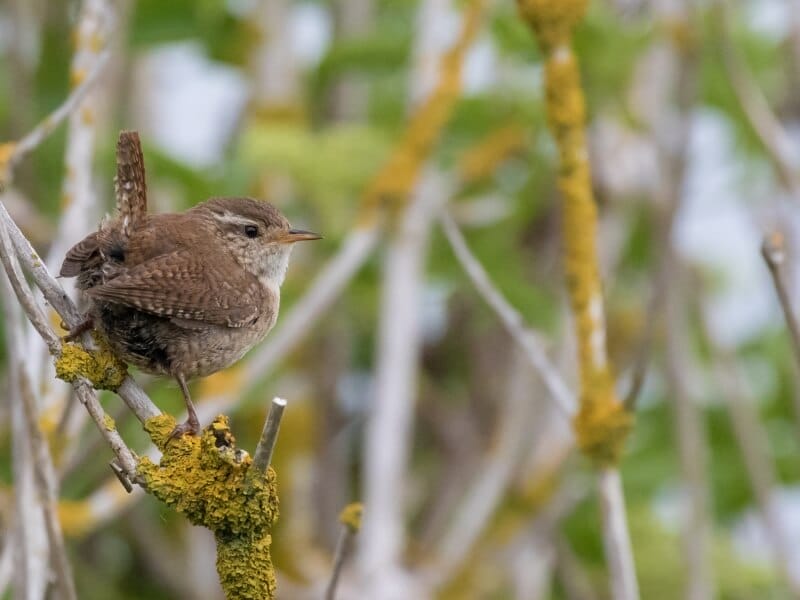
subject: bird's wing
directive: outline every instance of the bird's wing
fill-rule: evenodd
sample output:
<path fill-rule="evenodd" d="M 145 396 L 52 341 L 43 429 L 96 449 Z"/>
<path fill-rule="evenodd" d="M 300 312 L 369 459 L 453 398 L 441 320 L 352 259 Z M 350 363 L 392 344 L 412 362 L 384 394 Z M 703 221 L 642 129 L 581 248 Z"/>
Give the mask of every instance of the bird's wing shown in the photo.
<path fill-rule="evenodd" d="M 255 278 L 245 272 L 232 260 L 222 260 L 218 255 L 209 261 L 202 255 L 182 250 L 163 255 L 141 263 L 103 284 L 86 291 L 94 299 L 130 306 L 145 312 L 178 320 L 189 320 L 231 327 L 242 327 L 253 323 L 259 316 L 266 292 Z"/>
<path fill-rule="evenodd" d="M 73 277 L 78 275 L 83 269 L 85 264 L 99 254 L 99 249 L 98 232 L 93 232 L 79 242 L 68 251 L 62 264 L 60 271 L 60 275 L 64 277 Z"/>

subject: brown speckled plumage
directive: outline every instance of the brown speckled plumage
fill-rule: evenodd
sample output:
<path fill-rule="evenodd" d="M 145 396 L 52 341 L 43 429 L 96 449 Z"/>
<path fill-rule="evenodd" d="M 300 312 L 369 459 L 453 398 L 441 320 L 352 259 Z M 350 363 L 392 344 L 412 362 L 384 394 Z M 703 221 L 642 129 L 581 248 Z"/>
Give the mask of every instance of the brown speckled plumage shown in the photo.
<path fill-rule="evenodd" d="M 67 252 L 60 275 L 78 278 L 78 287 L 84 290 L 89 302 L 88 318 L 107 336 L 112 348 L 122 359 L 146 371 L 177 378 L 186 397 L 191 419 L 177 434 L 198 429 L 185 383 L 187 378 L 207 376 L 236 362 L 271 330 L 277 318 L 282 283 L 293 241 L 319 238 L 310 232 L 291 230 L 288 222 L 273 205 L 248 198 L 213 198 L 183 213 L 147 215 L 144 167 L 138 135 L 133 132 L 121 132 L 117 150 L 117 214 Z"/>

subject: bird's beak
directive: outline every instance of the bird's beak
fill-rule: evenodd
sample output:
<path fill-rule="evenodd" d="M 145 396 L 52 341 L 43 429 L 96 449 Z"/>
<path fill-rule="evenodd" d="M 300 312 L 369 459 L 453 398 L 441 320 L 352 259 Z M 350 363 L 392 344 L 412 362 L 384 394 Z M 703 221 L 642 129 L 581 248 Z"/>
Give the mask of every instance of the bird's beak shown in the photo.
<path fill-rule="evenodd" d="M 295 229 L 290 229 L 283 240 L 286 243 L 292 243 L 302 241 L 306 241 L 322 239 L 322 236 L 314 232 L 305 230 Z"/>

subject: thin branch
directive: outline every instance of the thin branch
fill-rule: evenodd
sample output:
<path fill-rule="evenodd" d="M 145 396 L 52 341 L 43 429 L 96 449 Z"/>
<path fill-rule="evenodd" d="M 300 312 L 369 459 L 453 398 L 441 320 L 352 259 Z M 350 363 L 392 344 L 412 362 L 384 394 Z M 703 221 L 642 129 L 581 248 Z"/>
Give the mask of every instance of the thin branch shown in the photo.
<path fill-rule="evenodd" d="M 18 380 L 28 434 L 33 452 L 34 473 L 42 504 L 45 524 L 47 530 L 59 597 L 63 600 L 76 600 L 77 596 L 71 568 L 67 557 L 63 534 L 57 511 L 58 498 L 56 478 L 52 458 L 46 441 L 38 423 L 36 403 L 30 381 L 21 363 L 11 366 L 18 371 Z"/>
<path fill-rule="evenodd" d="M 346 560 L 352 552 L 356 535 L 358 530 L 352 527 L 344 523 L 335 549 L 334 560 L 331 576 L 325 591 L 325 600 L 335 600 L 338 583 Z"/>
<path fill-rule="evenodd" d="M 799 556 L 789 538 L 776 502 L 778 483 L 778 476 L 770 455 L 768 434 L 752 404 L 752 396 L 734 355 L 719 344 L 709 326 L 709 316 L 707 306 L 701 309 L 702 325 L 701 330 L 713 353 L 713 372 L 722 392 L 730 417 L 734 435 L 742 457 L 747 477 L 761 516 L 767 539 L 772 548 L 773 554 L 794 597 L 800 597 L 800 573 L 796 568 Z"/>
<path fill-rule="evenodd" d="M 260 439 L 256 448 L 252 464 L 252 468 L 256 474 L 263 476 L 271 463 L 272 456 L 284 410 L 287 404 L 286 400 L 278 397 L 274 397 L 271 403 L 267 418 L 264 425 Z"/>
<path fill-rule="evenodd" d="M 784 316 L 789 334 L 792 351 L 794 356 L 795 374 L 800 374 L 800 325 L 793 308 L 788 285 L 784 269 L 786 258 L 786 252 L 784 238 L 780 232 L 775 231 L 765 237 L 762 244 L 761 251 L 762 256 L 770 272 L 772 279 Z M 792 396 L 795 425 L 800 428 L 800 396 L 796 392 Z"/>
<path fill-rule="evenodd" d="M 800 325 L 794 312 L 783 268 L 786 257 L 784 236 L 776 231 L 766 236 L 763 241 L 761 249 L 762 256 L 770 272 L 783 312 L 790 335 L 791 343 L 796 362 L 800 367 Z"/>
<path fill-rule="evenodd" d="M 603 538 L 606 559 L 610 572 L 615 575 L 611 578 L 612 593 L 614 600 L 630 600 L 639 598 L 638 584 L 635 574 L 635 567 L 627 522 L 625 503 L 621 477 L 618 469 L 606 467 L 599 470 L 598 477 L 598 493 L 601 503 L 601 509 L 604 526 Z"/>
<path fill-rule="evenodd" d="M 2 202 L 0 202 L 0 254 L 8 275 L 12 282 L 20 275 L 15 266 L 17 257 L 22 256 L 28 270 L 32 272 L 36 282 L 45 293 L 46 297 L 66 321 L 68 313 L 74 320 L 69 325 L 74 326 L 77 322 L 77 310 L 55 280 L 51 276 L 25 238 L 8 215 Z M 99 403 L 94 392 L 84 380 L 78 380 L 73 385 L 80 400 L 87 408 L 98 429 L 107 441 L 130 478 L 135 478 L 136 464 L 133 454 L 121 438 L 115 428 L 110 426 L 109 419 Z M 50 326 L 41 316 L 37 317 L 38 306 L 25 299 L 30 292 L 25 282 L 17 280 L 14 289 L 20 303 L 32 321 L 38 321 L 43 328 L 43 338 L 56 340 L 50 348 L 56 357 L 60 352 L 60 342 Z M 140 394 L 147 398 L 138 386 L 134 384 L 127 395 L 140 401 Z M 9 232 L 17 248 L 17 255 L 9 254 L 11 244 L 7 244 Z M 128 377 L 126 383 L 133 381 Z"/>
<path fill-rule="evenodd" d="M 109 51 L 104 51 L 99 57 L 92 69 L 84 76 L 79 84 L 72 91 L 62 104 L 41 121 L 37 126 L 17 142 L 9 142 L 13 146 L 4 163 L 0 165 L 0 182 L 8 184 L 11 179 L 13 171 L 19 161 L 41 144 L 77 107 L 98 79 L 108 61 Z"/>
<path fill-rule="evenodd" d="M 505 298 L 492 282 L 484 268 L 471 251 L 453 219 L 447 212 L 443 212 L 440 217 L 443 230 L 457 259 L 484 300 L 500 319 L 505 329 L 520 348 L 527 359 L 539 375 L 559 409 L 565 416 L 570 417 L 575 413 L 577 406 L 576 399 L 561 377 L 557 369 L 547 356 L 542 339 L 534 332 L 527 328 L 522 316 Z"/>
<path fill-rule="evenodd" d="M 61 341 L 52 329 L 28 285 L 25 280 L 11 242 L 5 222 L 0 221 L 0 261 L 5 269 L 14 292 L 33 326 L 45 342 L 51 354 L 59 354 L 61 347 Z M 15 342 L 22 344 L 22 339 Z"/>
<path fill-rule="evenodd" d="M 800 176 L 798 172 L 797 160 L 789 134 L 772 111 L 762 91 L 736 45 L 732 41 L 730 31 L 729 0 L 716 0 L 717 18 L 712 21 L 718 25 L 718 40 L 724 68 L 732 86 L 736 97 L 747 119 L 763 145 L 782 183 L 796 198 L 800 198 Z"/>
<path fill-rule="evenodd" d="M 44 598 L 46 592 L 47 568 L 46 559 L 49 549 L 47 528 L 44 519 L 44 495 L 37 490 L 32 441 L 28 435 L 19 377 L 23 361 L 18 357 L 22 349 L 16 340 L 23 338 L 23 322 L 20 308 L 12 302 L 13 292 L 7 279 L 0 274 L 0 285 L 3 291 L 2 297 L 6 299 L 3 303 L 6 346 L 9 357 L 8 382 L 8 399 L 12 439 L 11 444 L 12 472 L 13 476 L 14 514 L 11 521 L 14 525 L 12 537 L 14 565 L 12 577 L 16 598 Z"/>

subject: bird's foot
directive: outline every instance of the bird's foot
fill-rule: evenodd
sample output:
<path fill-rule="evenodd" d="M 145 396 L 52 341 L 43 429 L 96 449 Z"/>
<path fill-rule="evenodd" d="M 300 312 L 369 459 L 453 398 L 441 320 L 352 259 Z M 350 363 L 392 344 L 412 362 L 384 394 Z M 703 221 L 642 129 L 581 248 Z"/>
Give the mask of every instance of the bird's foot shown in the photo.
<path fill-rule="evenodd" d="M 185 434 L 189 434 L 195 436 L 199 435 L 200 431 L 200 425 L 198 419 L 193 419 L 191 417 L 185 422 L 176 426 L 170 434 L 168 441 L 182 437 Z"/>
<path fill-rule="evenodd" d="M 84 332 L 91 330 L 94 326 L 94 321 L 91 316 L 87 316 L 86 318 L 74 327 L 68 330 L 67 336 L 64 336 L 64 341 L 68 342 L 72 342 L 78 339 Z"/>

